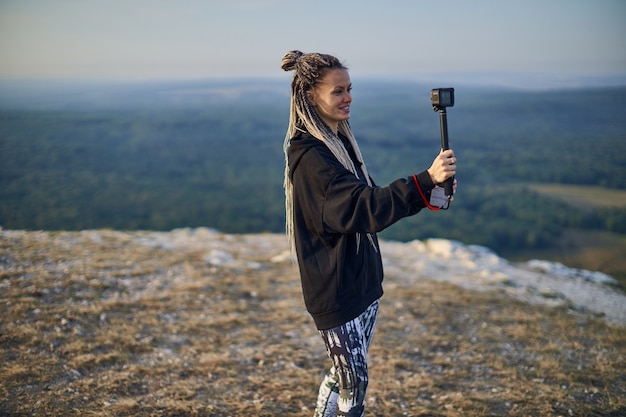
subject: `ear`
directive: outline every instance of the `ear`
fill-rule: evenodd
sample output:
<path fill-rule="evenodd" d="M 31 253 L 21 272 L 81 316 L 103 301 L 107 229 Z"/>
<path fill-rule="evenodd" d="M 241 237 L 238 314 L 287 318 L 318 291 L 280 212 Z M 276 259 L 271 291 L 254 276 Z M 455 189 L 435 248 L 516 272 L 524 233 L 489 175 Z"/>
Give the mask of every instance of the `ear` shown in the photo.
<path fill-rule="evenodd" d="M 306 91 L 307 97 L 311 105 L 314 107 L 316 106 L 315 95 L 313 89 L 308 89 L 310 90 Z"/>

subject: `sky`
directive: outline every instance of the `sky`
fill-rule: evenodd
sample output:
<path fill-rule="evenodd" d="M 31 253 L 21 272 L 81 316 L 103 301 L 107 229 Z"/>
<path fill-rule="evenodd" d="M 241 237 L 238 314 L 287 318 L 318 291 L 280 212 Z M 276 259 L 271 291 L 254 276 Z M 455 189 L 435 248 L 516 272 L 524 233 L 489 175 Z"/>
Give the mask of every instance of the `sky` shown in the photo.
<path fill-rule="evenodd" d="M 448 76 L 480 79 L 517 76 L 533 82 L 616 76 L 626 81 L 626 1 L 618 0 L 308 0 L 0 0 L 0 79 L 25 78 L 143 80 L 237 77 L 281 77 L 280 60 L 290 49 L 334 54 L 348 66 L 353 76 L 427 78 Z"/>

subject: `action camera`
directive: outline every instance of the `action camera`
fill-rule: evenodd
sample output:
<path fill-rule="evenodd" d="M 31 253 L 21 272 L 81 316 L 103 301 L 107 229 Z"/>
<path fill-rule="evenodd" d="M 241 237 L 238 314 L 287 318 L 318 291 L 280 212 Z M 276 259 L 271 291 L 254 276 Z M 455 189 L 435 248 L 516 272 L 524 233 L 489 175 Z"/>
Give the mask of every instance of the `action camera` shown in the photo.
<path fill-rule="evenodd" d="M 454 106 L 454 88 L 439 88 L 431 90 L 430 96 L 433 107 L 437 109 L 443 108 L 450 107 Z"/>

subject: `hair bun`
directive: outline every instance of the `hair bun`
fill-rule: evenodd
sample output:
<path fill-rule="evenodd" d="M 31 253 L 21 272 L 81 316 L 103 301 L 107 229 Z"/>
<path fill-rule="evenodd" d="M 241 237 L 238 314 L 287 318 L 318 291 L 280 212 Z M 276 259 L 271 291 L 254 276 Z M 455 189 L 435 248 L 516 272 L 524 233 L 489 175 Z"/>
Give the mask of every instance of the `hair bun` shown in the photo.
<path fill-rule="evenodd" d="M 296 65 L 299 60 L 304 54 L 303 52 L 296 50 L 292 50 L 284 55 L 282 60 L 281 67 L 284 71 L 291 71 L 296 69 Z"/>

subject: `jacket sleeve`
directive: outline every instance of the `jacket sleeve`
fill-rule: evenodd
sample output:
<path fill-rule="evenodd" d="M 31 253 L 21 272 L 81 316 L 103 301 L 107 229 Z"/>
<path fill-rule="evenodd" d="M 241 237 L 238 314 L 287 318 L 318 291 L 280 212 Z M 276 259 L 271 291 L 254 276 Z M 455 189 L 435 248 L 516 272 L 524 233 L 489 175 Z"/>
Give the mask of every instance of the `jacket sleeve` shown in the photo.
<path fill-rule="evenodd" d="M 307 175 L 309 181 L 320 181 L 317 188 L 322 193 L 320 201 L 321 225 L 325 233 L 378 233 L 403 218 L 415 214 L 426 206 L 418 190 L 413 176 L 396 180 L 385 187 L 370 187 L 364 180 L 360 179 L 340 164 L 326 147 L 316 147 L 302 157 L 307 168 L 300 175 Z M 423 171 L 415 177 L 427 199 L 434 186 L 427 172 Z"/>

